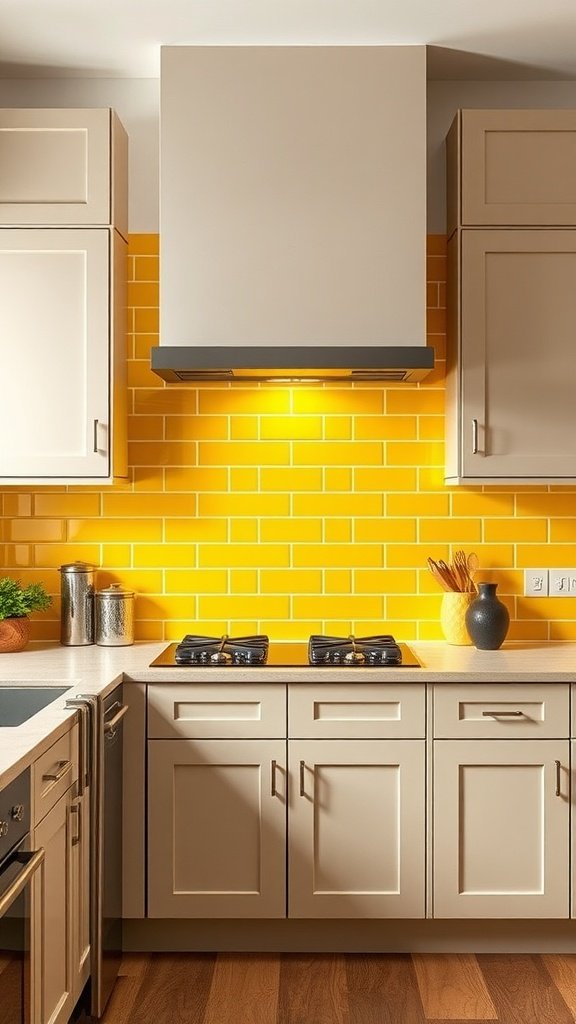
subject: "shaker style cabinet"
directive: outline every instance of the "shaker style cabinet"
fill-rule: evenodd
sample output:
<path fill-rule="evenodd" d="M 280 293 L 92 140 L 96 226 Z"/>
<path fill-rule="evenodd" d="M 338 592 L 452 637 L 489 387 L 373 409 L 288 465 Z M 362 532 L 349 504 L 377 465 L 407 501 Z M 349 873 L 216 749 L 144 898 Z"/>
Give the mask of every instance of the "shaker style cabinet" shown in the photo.
<path fill-rule="evenodd" d="M 125 337 L 126 333 L 126 136 L 111 110 L 46 110 L 0 110 L 0 328 L 4 389 L 0 412 L 0 431 L 7 440 L 0 453 L 0 484 L 106 482 L 127 474 Z"/>
<path fill-rule="evenodd" d="M 448 483 L 567 482 L 576 480 L 576 410 L 572 397 L 574 378 L 574 325 L 576 321 L 576 111 L 460 111 L 447 140 L 448 180 L 448 319 L 446 476 Z"/>

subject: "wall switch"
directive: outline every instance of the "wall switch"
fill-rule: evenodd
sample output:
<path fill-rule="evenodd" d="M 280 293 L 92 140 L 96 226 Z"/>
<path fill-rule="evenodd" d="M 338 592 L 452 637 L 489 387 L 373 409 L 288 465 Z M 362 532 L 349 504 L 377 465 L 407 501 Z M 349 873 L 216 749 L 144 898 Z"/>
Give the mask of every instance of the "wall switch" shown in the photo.
<path fill-rule="evenodd" d="M 576 570 L 572 569 L 569 572 L 569 591 L 571 595 L 576 595 Z"/>
<path fill-rule="evenodd" d="M 549 571 L 546 569 L 526 569 L 524 572 L 524 596 L 548 596 L 549 590 Z"/>
<path fill-rule="evenodd" d="M 569 596 L 570 590 L 570 579 L 575 575 L 573 571 L 569 569 L 549 569 L 549 596 L 556 597 L 562 597 Z"/>

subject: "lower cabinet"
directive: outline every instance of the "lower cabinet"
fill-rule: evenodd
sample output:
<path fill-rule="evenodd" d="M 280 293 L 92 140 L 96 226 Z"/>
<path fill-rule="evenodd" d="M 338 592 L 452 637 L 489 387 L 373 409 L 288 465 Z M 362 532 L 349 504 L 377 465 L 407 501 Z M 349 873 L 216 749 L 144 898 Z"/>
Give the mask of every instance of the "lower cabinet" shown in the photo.
<path fill-rule="evenodd" d="M 90 794 L 89 789 L 85 789 L 82 795 L 75 798 L 70 809 L 73 834 L 71 840 L 72 861 L 71 865 L 72 875 L 72 970 L 74 1002 L 78 999 L 90 975 Z"/>
<path fill-rule="evenodd" d="M 434 918 L 539 918 L 560 919 L 569 917 L 569 793 L 570 777 L 569 742 L 565 740 L 440 740 L 434 742 Z"/>

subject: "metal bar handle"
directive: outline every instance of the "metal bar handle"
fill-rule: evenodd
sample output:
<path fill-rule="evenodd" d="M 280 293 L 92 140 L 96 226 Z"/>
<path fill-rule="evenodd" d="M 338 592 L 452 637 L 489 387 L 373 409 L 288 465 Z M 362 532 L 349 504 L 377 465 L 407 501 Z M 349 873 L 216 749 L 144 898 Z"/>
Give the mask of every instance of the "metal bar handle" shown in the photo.
<path fill-rule="evenodd" d="M 560 760 L 555 760 L 556 772 L 556 785 L 555 794 L 557 797 L 561 796 L 561 764 Z"/>
<path fill-rule="evenodd" d="M 76 815 L 77 825 L 76 835 L 72 838 L 72 846 L 76 846 L 81 843 L 82 835 L 82 822 L 81 803 L 80 802 L 73 804 L 70 808 L 70 813 Z"/>
<path fill-rule="evenodd" d="M 306 795 L 305 790 L 305 761 L 300 759 L 299 766 L 299 792 L 301 797 L 304 797 Z"/>
<path fill-rule="evenodd" d="M 21 893 L 30 880 L 33 875 L 44 860 L 45 852 L 43 848 L 39 848 L 37 851 L 30 855 L 24 855 L 31 857 L 26 862 L 22 870 L 17 876 L 4 894 L 0 898 L 0 918 L 4 915 L 14 901 Z"/>
<path fill-rule="evenodd" d="M 107 735 L 113 735 L 115 732 L 117 727 L 128 711 L 129 710 L 128 706 L 114 704 L 113 707 L 118 706 L 119 709 L 110 720 L 105 720 L 104 725 L 104 733 Z"/>
<path fill-rule="evenodd" d="M 271 796 L 274 797 L 277 795 L 276 780 L 277 763 L 276 759 L 272 759 L 271 764 Z"/>
<path fill-rule="evenodd" d="M 520 710 L 486 710 L 481 713 L 485 717 L 524 717 L 524 712 Z"/>
<path fill-rule="evenodd" d="M 68 760 L 58 761 L 58 767 L 56 771 L 43 774 L 42 780 L 46 782 L 59 782 L 72 768 L 72 761 Z"/>
<path fill-rule="evenodd" d="M 475 417 L 472 420 L 472 454 L 474 455 L 478 454 L 479 449 L 478 446 L 478 421 Z"/>
<path fill-rule="evenodd" d="M 93 425 L 93 453 L 97 454 L 99 450 L 98 445 L 98 434 L 99 420 L 94 418 Z"/>

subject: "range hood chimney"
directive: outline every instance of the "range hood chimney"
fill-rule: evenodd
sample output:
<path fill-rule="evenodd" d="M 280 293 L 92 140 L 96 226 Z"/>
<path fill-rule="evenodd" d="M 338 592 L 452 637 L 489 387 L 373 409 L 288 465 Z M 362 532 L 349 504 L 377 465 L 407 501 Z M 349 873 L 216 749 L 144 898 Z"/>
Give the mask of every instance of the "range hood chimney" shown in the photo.
<path fill-rule="evenodd" d="M 163 47 L 161 85 L 161 345 L 152 350 L 152 369 L 168 382 L 239 381 L 309 382 L 323 380 L 420 381 L 434 365 L 433 351 L 425 344 L 425 47 L 190 47 Z"/>

